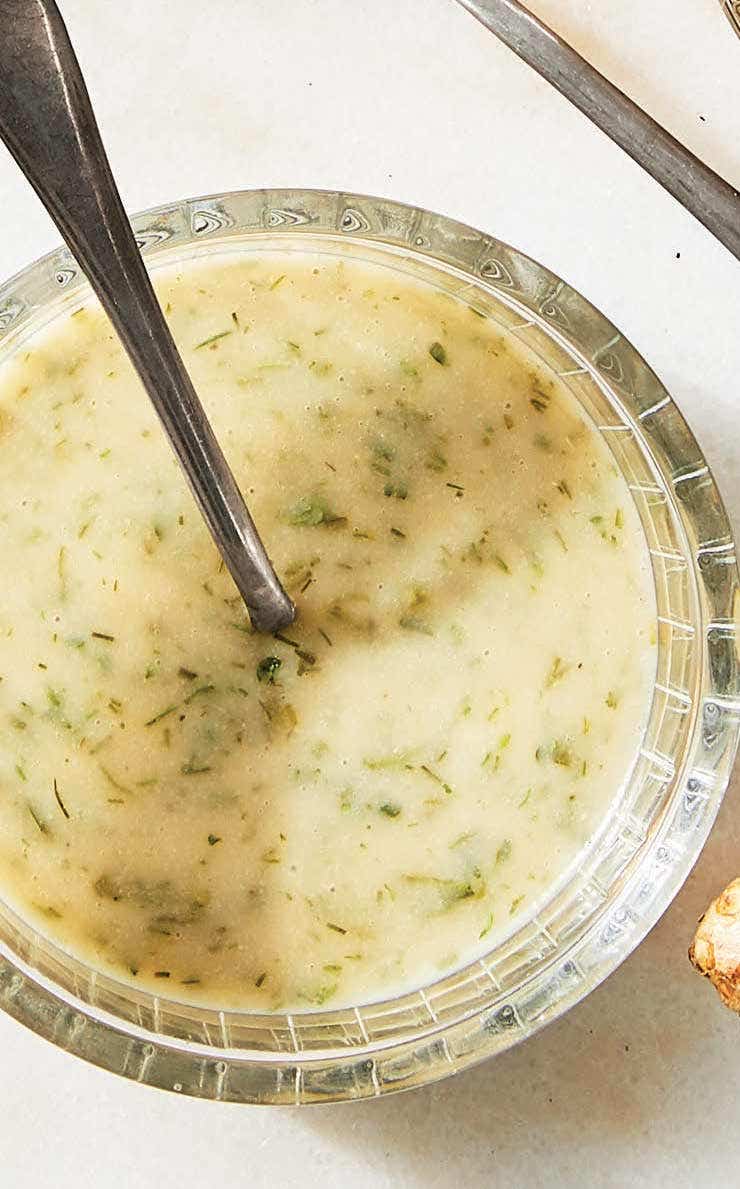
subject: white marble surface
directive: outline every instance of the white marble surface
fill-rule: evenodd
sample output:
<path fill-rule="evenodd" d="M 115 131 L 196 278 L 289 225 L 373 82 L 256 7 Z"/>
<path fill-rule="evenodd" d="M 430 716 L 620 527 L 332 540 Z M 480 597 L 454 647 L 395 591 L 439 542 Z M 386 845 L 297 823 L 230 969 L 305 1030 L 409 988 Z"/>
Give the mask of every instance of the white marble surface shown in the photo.
<path fill-rule="evenodd" d="M 740 527 L 740 266 L 624 156 L 449 0 L 178 0 L 62 0 L 128 208 L 220 189 L 287 184 L 355 189 L 415 202 L 483 227 L 529 252 L 588 295 L 648 357 L 691 420 L 719 479 L 735 525 Z M 378 1102 L 296 1111 L 234 1107 L 180 1099 L 116 1079 L 63 1054 L 0 1016 L 0 1183 L 10 1189 L 243 1186 L 440 1186 L 506 1184 L 578 1187 L 732 1185 L 738 1182 L 737 1102 L 740 1095 L 740 1024 L 689 969 L 685 955 L 693 923 L 709 898 L 740 868 L 740 783 L 737 772 L 711 840 L 687 885 L 639 951 L 580 1007 L 517 1050 L 437 1087 Z M 691 147 L 740 186 L 740 48 L 715 0 L 591 0 L 533 0 L 533 6 Z M 37 201 L 0 151 L 0 276 L 12 273 L 58 240 Z"/>

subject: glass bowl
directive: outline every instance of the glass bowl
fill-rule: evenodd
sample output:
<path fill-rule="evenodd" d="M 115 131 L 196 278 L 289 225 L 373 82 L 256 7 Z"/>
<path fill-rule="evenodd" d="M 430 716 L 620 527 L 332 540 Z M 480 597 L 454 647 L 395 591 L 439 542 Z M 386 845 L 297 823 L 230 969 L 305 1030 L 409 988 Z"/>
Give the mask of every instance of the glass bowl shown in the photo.
<path fill-rule="evenodd" d="M 294 1104 L 356 1099 L 412 1088 L 458 1071 L 517 1043 L 568 1009 L 602 981 L 638 944 L 679 890 L 707 837 L 729 778 L 740 731 L 739 585 L 732 535 L 722 501 L 700 449 L 670 396 L 637 352 L 595 308 L 542 266 L 489 236 L 445 217 L 387 200 L 334 192 L 283 190 L 224 194 L 161 206 L 133 219 L 139 244 L 152 269 L 212 253 L 313 250 L 385 264 L 458 296 L 525 344 L 566 383 L 603 435 L 632 492 L 651 554 L 657 612 L 657 672 L 649 721 L 631 774 L 599 833 L 561 881 L 482 958 L 410 994 L 345 1010 L 266 1014 L 202 1009 L 131 988 L 72 959 L 0 903 L 0 1003 L 11 1016 L 69 1052 L 136 1081 L 202 1098 L 253 1103 Z M 0 287 L 0 360 L 38 328 L 89 299 L 89 289 L 70 253 L 58 249 Z"/>

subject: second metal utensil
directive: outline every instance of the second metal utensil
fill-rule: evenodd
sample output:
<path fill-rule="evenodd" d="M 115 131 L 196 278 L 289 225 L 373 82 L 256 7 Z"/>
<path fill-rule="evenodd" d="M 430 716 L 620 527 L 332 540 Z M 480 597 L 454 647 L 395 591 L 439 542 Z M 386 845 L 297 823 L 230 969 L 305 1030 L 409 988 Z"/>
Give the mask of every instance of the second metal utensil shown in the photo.
<path fill-rule="evenodd" d="M 457 0 L 460 4 L 571 102 L 641 166 L 703 224 L 736 258 L 740 259 L 740 195 L 737 190 L 700 160 L 517 0 Z"/>
<path fill-rule="evenodd" d="M 236 483 L 186 371 L 159 306 L 128 221 L 101 140 L 81 71 L 59 11 L 52 0 L 0 0 L 0 135 L 34 187 L 89 280 L 120 337 L 154 405 L 210 531 L 248 609 L 254 628 L 271 633 L 290 624 L 296 610 L 279 582 Z"/>

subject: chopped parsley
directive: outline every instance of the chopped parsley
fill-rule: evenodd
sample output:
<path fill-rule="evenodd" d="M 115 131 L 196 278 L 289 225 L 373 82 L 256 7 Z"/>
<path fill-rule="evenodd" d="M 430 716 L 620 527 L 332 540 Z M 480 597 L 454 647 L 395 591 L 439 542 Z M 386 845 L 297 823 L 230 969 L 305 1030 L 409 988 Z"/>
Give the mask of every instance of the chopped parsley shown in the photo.
<path fill-rule="evenodd" d="M 280 658 L 273 656 L 265 656 L 258 664 L 256 670 L 257 678 L 259 682 L 267 684 L 274 684 L 278 673 L 282 666 L 282 662 Z"/>

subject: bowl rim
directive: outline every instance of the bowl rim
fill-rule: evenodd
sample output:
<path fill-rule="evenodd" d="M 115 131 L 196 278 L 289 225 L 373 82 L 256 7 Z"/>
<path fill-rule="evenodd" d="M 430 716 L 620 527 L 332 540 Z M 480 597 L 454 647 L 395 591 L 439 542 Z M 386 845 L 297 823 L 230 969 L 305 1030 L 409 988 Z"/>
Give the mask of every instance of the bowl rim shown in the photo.
<path fill-rule="evenodd" d="M 674 778 L 687 844 L 678 849 L 670 841 L 672 821 L 664 820 L 600 924 L 610 935 L 601 958 L 584 968 L 577 939 L 534 974 L 523 974 L 517 992 L 540 982 L 541 1009 L 525 1015 L 515 992 L 491 985 L 487 1004 L 442 1021 L 423 989 L 373 1006 L 376 1011 L 420 995 L 424 1021 L 380 1040 L 369 1036 L 359 1009 L 353 1009 L 361 1042 L 308 1049 L 296 1040 L 295 1017 L 286 1016 L 292 1045 L 269 1052 L 236 1046 L 224 1023 L 205 1043 L 158 1030 L 159 1008 L 136 1023 L 74 994 L 34 967 L 34 954 L 0 936 L 0 1005 L 17 1020 L 64 1048 L 100 1066 L 154 1086 L 221 1100 L 286 1104 L 357 1099 L 411 1088 L 462 1070 L 536 1032 L 590 992 L 632 952 L 674 898 L 699 855 L 722 800 L 740 735 L 740 679 L 738 675 L 738 574 L 730 525 L 716 486 L 695 439 L 662 383 L 614 325 L 581 295 L 525 254 L 456 220 L 392 200 L 339 190 L 279 189 L 222 192 L 159 205 L 131 217 L 144 256 L 170 263 L 174 249 L 281 236 L 294 231 L 335 243 L 363 245 L 457 271 L 475 292 L 486 290 L 513 310 L 532 316 L 531 326 L 585 364 L 591 380 L 618 402 L 633 401 L 629 412 L 649 445 L 663 452 L 679 433 L 692 458 L 673 478 L 675 509 L 694 563 L 689 577 L 696 594 L 699 699 L 693 709 L 690 752 Z M 13 349 L 14 335 L 51 308 L 56 319 L 61 309 L 57 300 L 43 299 L 35 306 L 25 291 L 52 278 L 64 300 L 84 290 L 80 271 L 68 251 L 58 247 L 18 272 L 0 287 L 0 341 Z M 689 494 L 694 484 L 713 509 L 712 536 L 708 539 Z M 576 314 L 594 327 L 590 359 L 572 338 Z M 639 897 L 642 870 L 649 856 L 662 870 L 651 895 Z M 707 612 L 707 585 L 717 565 L 722 567 L 724 614 L 718 614 L 714 589 Z M 343 1012 L 300 1013 L 317 1025 Z M 471 258 L 462 260 L 453 247 L 461 244 Z"/>

